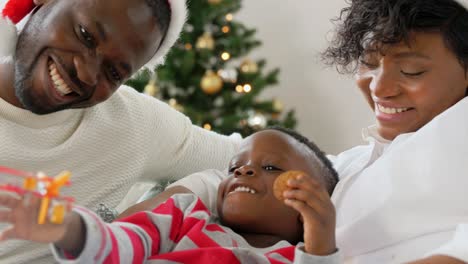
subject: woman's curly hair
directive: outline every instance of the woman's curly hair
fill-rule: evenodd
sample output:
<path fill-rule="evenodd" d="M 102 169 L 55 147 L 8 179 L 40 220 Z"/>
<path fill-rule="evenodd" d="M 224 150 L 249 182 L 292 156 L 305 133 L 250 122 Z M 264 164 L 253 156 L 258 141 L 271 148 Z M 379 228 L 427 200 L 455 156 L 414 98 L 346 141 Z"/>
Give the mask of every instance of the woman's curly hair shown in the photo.
<path fill-rule="evenodd" d="M 350 6 L 342 9 L 340 16 L 333 21 L 337 24 L 336 34 L 330 45 L 322 54 L 323 60 L 329 65 L 335 65 L 340 72 L 351 73 L 355 72 L 360 58 L 368 51 L 368 47 L 379 49 L 383 45 L 390 45 L 402 42 L 409 43 L 409 36 L 411 32 L 440 32 L 447 46 L 458 58 L 462 66 L 466 69 L 468 65 L 468 11 L 454 0 L 348 0 Z"/>

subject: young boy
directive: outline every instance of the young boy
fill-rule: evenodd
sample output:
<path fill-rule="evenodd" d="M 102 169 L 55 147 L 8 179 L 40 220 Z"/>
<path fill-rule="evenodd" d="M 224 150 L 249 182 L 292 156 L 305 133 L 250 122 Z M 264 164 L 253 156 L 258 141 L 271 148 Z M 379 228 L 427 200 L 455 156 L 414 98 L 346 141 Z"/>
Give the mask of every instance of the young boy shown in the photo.
<path fill-rule="evenodd" d="M 168 263 L 339 263 L 339 258 L 335 243 L 335 211 L 329 197 L 337 181 L 337 175 L 330 163 L 316 146 L 295 132 L 280 128 L 272 128 L 258 132 L 244 140 L 239 152 L 231 161 L 229 167 L 229 177 L 219 186 L 217 204 L 219 219 L 212 216 L 200 200 L 192 194 L 175 195 L 152 211 L 141 212 L 107 225 L 89 210 L 78 207 L 68 215 L 64 225 L 47 224 L 39 225 L 35 223 L 39 202 L 35 197 L 24 201 L 5 195 L 0 195 L 0 205 L 10 209 L 0 213 L 0 221 L 10 222 L 13 226 L 1 234 L 0 240 L 14 238 L 53 243 L 53 252 L 58 261 L 67 263 L 71 260 L 81 263 Z M 281 201 L 275 198 L 273 191 L 274 179 L 284 171 L 299 170 L 305 174 L 288 181 L 288 190 L 283 193 L 285 200 Z"/>

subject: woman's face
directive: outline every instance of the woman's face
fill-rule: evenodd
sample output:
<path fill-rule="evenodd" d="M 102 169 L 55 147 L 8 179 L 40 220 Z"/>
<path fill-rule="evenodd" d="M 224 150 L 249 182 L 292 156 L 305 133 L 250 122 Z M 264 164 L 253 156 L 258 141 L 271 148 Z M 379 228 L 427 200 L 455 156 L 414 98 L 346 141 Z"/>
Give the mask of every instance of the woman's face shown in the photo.
<path fill-rule="evenodd" d="M 356 77 L 356 83 L 368 101 L 376 116 L 378 131 L 383 138 L 390 140 L 401 134 L 416 131 L 444 111 L 465 97 L 468 86 L 467 72 L 452 51 L 447 48 L 440 33 L 425 33 L 419 32 L 411 34 L 409 44 L 402 43 L 386 47 L 380 52 L 369 52 L 361 59 Z"/>

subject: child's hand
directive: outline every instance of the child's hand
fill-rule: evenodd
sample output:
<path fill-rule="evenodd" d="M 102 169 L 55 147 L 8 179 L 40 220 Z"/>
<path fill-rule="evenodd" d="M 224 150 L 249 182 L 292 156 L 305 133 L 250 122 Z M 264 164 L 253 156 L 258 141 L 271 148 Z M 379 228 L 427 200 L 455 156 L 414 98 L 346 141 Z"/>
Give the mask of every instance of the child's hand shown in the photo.
<path fill-rule="evenodd" d="M 306 175 L 300 175 L 294 179 L 289 179 L 288 184 L 289 190 L 284 192 L 285 204 L 290 206 L 299 211 L 302 217 L 304 228 L 304 234 L 305 252 L 316 255 L 328 255 L 336 252 L 335 231 L 335 227 L 336 219 L 334 206 L 326 189 L 318 181 L 311 177 Z"/>
<path fill-rule="evenodd" d="M 27 193 L 23 196 L 17 194 L 12 192 L 0 192 L 0 223 L 6 223 L 11 224 L 11 226 L 0 232 L 0 241 L 11 239 L 19 239 L 45 243 L 51 243 L 59 241 L 65 234 L 68 216 L 66 218 L 63 224 L 53 224 L 47 221 L 41 225 L 37 223 L 39 209 L 41 202 L 41 198 L 36 195 L 31 193 Z"/>

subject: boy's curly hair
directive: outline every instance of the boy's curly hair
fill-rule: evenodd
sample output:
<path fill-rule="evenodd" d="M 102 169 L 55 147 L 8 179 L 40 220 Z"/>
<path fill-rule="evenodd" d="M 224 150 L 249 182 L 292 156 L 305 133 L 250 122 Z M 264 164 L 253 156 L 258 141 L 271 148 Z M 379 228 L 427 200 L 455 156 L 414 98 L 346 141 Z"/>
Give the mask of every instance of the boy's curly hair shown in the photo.
<path fill-rule="evenodd" d="M 456 56 L 463 67 L 467 70 L 468 62 L 468 11 L 454 0 L 348 0 L 350 6 L 342 9 L 339 17 L 333 21 L 338 24 L 336 34 L 329 47 L 322 54 L 323 60 L 329 65 L 335 65 L 339 72 L 350 73 L 355 72 L 360 58 L 367 52 L 369 47 L 375 48 L 377 52 L 384 45 L 390 45 L 402 42 L 409 43 L 409 36 L 411 32 L 440 32 L 447 46 Z"/>

